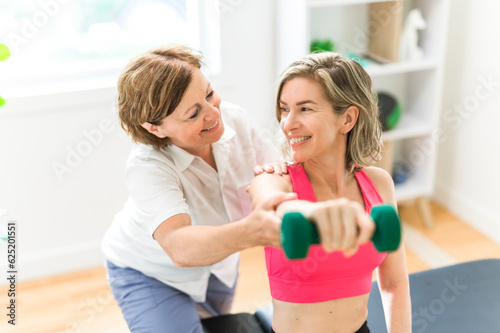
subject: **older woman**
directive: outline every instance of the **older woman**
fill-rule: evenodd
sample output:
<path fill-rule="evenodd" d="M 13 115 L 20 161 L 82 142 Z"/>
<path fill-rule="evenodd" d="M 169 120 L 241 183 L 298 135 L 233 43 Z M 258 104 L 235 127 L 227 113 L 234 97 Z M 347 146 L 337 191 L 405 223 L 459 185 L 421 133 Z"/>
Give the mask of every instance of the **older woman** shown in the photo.
<path fill-rule="evenodd" d="M 266 247 L 266 259 L 274 311 L 272 327 L 277 333 L 309 332 L 369 332 L 366 321 L 368 301 L 373 271 L 377 271 L 389 332 L 411 332 L 411 308 L 404 250 L 403 246 L 393 253 L 379 253 L 369 241 L 375 227 L 368 214 L 372 206 L 384 203 L 396 205 L 392 179 L 386 172 L 371 165 L 379 158 L 381 147 L 377 102 L 372 90 L 372 80 L 358 63 L 334 53 L 320 53 L 310 55 L 291 64 L 282 74 L 277 96 L 276 115 L 286 140 L 286 148 L 293 162 L 288 166 L 289 175 L 264 174 L 257 176 L 252 183 L 250 191 L 254 207 L 258 207 L 277 194 L 298 193 L 298 200 L 284 202 L 276 207 L 280 216 L 289 211 L 300 211 L 318 226 L 321 244 L 311 248 L 307 259 L 294 261 L 287 260 L 282 250 L 274 247 Z"/>
<path fill-rule="evenodd" d="M 127 163 L 127 182 L 129 197 L 123 210 L 117 214 L 103 241 L 109 283 L 113 293 L 132 332 L 202 332 L 200 317 L 229 313 L 234 293 L 239 259 L 237 252 L 254 245 L 279 245 L 279 220 L 273 207 L 290 197 L 280 193 L 253 211 L 246 189 L 254 176 L 253 168 L 275 159 L 269 146 L 258 142 L 256 134 L 246 122 L 244 111 L 235 105 L 221 102 L 221 98 L 201 71 L 201 56 L 189 48 L 174 46 L 150 51 L 133 60 L 123 71 L 118 82 L 118 109 L 122 126 L 135 142 Z"/>

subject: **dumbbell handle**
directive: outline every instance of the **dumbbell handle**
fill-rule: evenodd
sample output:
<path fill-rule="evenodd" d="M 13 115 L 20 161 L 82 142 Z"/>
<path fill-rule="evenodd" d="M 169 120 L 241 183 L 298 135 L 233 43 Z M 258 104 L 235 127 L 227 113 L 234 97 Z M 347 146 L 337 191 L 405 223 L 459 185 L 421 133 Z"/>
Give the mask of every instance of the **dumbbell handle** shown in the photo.
<path fill-rule="evenodd" d="M 298 259 L 307 257 L 308 247 L 313 244 L 320 244 L 319 236 L 316 225 L 310 222 L 300 212 L 289 212 L 283 216 L 281 228 L 282 245 L 286 255 L 290 259 Z M 376 249 L 380 252 L 391 251 L 395 251 L 399 246 L 401 238 L 401 225 L 399 217 L 397 213 L 393 207 L 389 205 L 379 205 L 372 207 L 370 215 L 374 222 L 376 227 L 375 232 L 371 239 Z"/>

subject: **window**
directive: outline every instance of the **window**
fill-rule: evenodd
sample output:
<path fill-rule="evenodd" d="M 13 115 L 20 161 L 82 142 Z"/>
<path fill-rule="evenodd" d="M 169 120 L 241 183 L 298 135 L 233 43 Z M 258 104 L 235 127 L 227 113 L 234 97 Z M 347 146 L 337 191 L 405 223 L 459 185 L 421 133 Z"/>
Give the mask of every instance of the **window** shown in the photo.
<path fill-rule="evenodd" d="M 31 85 L 40 89 L 47 84 L 69 80 L 74 81 L 100 77 L 115 81 L 120 70 L 131 57 L 152 48 L 172 42 L 186 44 L 201 50 L 212 73 L 217 73 L 220 69 L 220 32 L 217 0 L 53 0 L 26 0 L 20 1 L 0 0 L 0 42 L 10 47 L 11 56 L 8 60 L 0 63 L 0 90 L 6 97 L 14 89 Z M 104 79 L 99 82 L 108 82 Z"/>

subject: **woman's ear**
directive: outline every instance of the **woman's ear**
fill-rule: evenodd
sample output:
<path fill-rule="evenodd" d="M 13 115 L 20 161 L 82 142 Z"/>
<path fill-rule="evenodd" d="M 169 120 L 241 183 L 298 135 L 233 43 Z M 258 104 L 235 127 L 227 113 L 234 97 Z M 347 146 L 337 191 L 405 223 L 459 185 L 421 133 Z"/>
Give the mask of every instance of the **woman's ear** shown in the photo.
<path fill-rule="evenodd" d="M 157 136 L 158 137 L 163 138 L 162 134 L 160 132 L 158 126 L 152 124 L 148 122 L 146 122 L 140 125 L 150 133 Z"/>
<path fill-rule="evenodd" d="M 344 118 L 343 128 L 344 133 L 348 133 L 354 126 L 357 121 L 359 114 L 359 109 L 355 106 L 350 106 L 346 111 L 343 116 Z"/>

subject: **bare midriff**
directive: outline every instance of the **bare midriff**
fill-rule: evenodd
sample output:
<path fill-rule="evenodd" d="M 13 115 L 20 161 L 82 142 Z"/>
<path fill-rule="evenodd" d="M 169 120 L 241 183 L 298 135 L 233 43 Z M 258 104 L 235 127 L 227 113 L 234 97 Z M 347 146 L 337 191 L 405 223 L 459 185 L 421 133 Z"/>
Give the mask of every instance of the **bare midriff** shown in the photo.
<path fill-rule="evenodd" d="M 368 314 L 367 307 L 369 294 L 365 294 L 359 296 L 337 299 L 329 301 L 314 303 L 295 303 L 285 302 L 273 299 L 273 313 L 272 328 L 278 333 L 301 333 L 305 332 L 326 333 L 351 333 L 355 332 L 362 326 L 366 319 Z"/>

